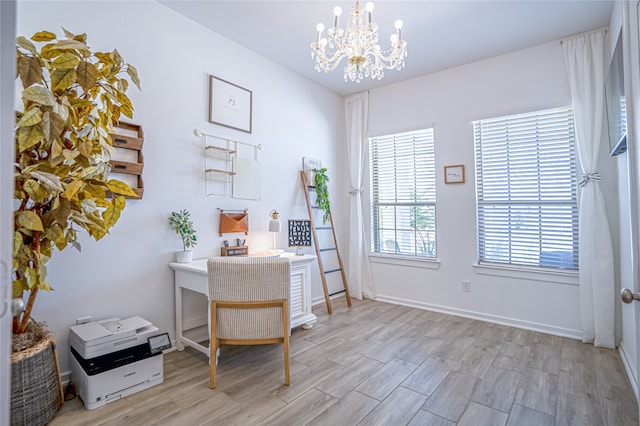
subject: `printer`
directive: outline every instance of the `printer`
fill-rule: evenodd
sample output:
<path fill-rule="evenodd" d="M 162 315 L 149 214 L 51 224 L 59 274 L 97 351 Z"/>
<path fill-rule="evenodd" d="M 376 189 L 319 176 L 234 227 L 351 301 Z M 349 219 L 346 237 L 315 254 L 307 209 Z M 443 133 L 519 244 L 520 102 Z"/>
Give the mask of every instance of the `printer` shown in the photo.
<path fill-rule="evenodd" d="M 78 394 L 84 403 L 86 409 L 91 410 L 163 382 L 163 350 L 171 347 L 168 333 L 159 333 L 158 328 L 148 321 L 138 316 L 125 319 L 113 318 L 95 322 L 90 322 L 70 327 L 71 361 L 72 382 L 76 385 Z"/>

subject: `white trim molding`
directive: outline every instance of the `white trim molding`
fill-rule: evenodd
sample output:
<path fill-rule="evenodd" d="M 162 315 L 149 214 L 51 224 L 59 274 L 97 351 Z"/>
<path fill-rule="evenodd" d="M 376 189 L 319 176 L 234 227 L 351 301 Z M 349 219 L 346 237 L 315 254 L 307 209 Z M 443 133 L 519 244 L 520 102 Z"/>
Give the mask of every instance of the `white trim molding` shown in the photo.
<path fill-rule="evenodd" d="M 551 325 L 488 314 L 472 311 L 425 303 L 392 297 L 384 296 L 378 296 L 375 300 L 404 306 L 437 312 L 462 317 L 528 330 L 564 337 L 580 340 L 582 340 L 582 330 L 564 328 Z"/>
<path fill-rule="evenodd" d="M 440 269 L 440 260 L 432 258 L 423 258 L 412 256 L 394 255 L 375 253 L 369 253 L 369 259 L 371 263 L 389 264 L 389 265 L 413 267 L 428 269 Z"/>
<path fill-rule="evenodd" d="M 528 267 L 521 267 L 498 265 L 480 264 L 476 263 L 472 265 L 477 274 L 503 277 L 514 278 L 532 281 L 537 281 L 570 285 L 579 285 L 579 276 L 577 271 L 556 270 Z"/>

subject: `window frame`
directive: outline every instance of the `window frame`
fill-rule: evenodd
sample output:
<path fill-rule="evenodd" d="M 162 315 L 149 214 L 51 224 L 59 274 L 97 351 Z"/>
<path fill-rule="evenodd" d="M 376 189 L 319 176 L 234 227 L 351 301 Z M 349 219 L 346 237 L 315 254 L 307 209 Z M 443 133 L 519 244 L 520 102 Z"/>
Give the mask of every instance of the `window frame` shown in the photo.
<path fill-rule="evenodd" d="M 370 258 L 374 261 L 385 263 L 384 257 L 410 262 L 418 261 L 430 268 L 429 263 L 437 262 L 436 191 L 435 144 L 435 133 L 433 127 L 369 137 L 369 147 L 370 217 Z M 392 170 L 394 181 L 394 200 L 381 199 L 380 188 L 381 167 L 391 167 L 388 163 L 380 163 L 380 159 L 389 160 L 380 155 L 380 144 L 392 144 L 394 153 Z M 397 162 L 410 150 L 419 163 L 424 161 L 426 165 L 431 165 L 431 168 L 423 169 L 417 174 L 422 179 L 416 179 L 417 168 L 414 163 L 414 176 L 406 180 L 396 178 L 400 169 Z M 393 232 L 394 251 L 384 249 L 384 241 L 391 240 L 381 235 L 385 228 L 379 226 L 384 215 L 380 211 L 385 208 L 393 209 L 393 225 L 385 230 Z M 422 201 L 407 201 L 406 187 L 402 185 L 412 181 L 414 188 L 424 188 L 429 195 Z M 425 214 L 427 223 L 431 222 L 430 227 L 422 229 L 416 226 L 416 212 L 418 208 L 430 209 Z M 407 251 L 406 236 L 403 244 L 397 234 L 413 234 L 413 244 L 411 249 Z M 419 244 L 420 237 L 425 232 L 429 235 L 424 254 L 420 253 Z M 397 143 L 410 142 L 411 148 L 402 147 L 398 155 Z M 404 227 L 398 224 L 402 220 L 409 221 L 409 225 Z M 416 158 L 415 154 L 417 150 L 423 152 Z M 397 212 L 403 209 L 410 209 L 402 214 Z M 389 147 L 383 147 L 383 154 Z M 413 193 L 414 200 L 419 197 Z M 419 145 L 424 142 L 428 145 Z"/>
<path fill-rule="evenodd" d="M 579 247 L 578 211 L 579 201 L 578 178 L 578 157 L 573 112 L 573 107 L 567 106 L 472 121 L 474 143 L 476 186 L 476 213 L 477 263 L 473 268 L 491 270 L 510 269 L 516 271 L 534 271 L 543 272 L 550 276 L 571 277 L 578 274 Z M 501 141 L 496 137 L 497 145 L 501 142 L 509 150 L 521 155 L 531 148 L 513 145 L 522 140 L 536 147 L 535 157 L 531 160 L 537 162 L 536 170 L 538 181 L 536 191 L 530 189 L 536 185 L 525 186 L 522 182 L 519 189 L 514 182 L 523 176 L 516 173 L 510 174 L 503 179 L 504 189 L 495 184 L 500 181 L 494 177 L 494 187 L 486 184 L 482 150 L 497 149 L 488 142 L 482 145 L 482 126 L 486 125 L 494 132 L 498 132 L 500 122 L 504 122 L 505 139 Z M 517 249 L 528 249 L 530 237 L 522 237 L 521 242 L 513 243 L 518 230 L 512 223 L 515 211 L 525 206 L 538 210 L 537 217 L 538 226 L 535 231 L 537 238 L 537 263 L 526 262 L 526 257 L 532 254 L 519 254 Z M 499 239 L 501 230 L 508 240 L 508 256 L 505 262 L 489 258 L 487 243 L 487 216 L 494 221 L 493 238 Z M 560 191 L 549 191 L 546 179 L 562 177 L 564 169 L 554 164 L 550 152 L 555 149 L 565 149 L 570 171 L 569 180 L 564 179 L 561 186 L 569 189 L 570 197 Z M 509 134 L 509 128 L 526 127 L 536 137 L 514 136 Z M 542 131 L 553 124 L 555 119 L 564 126 L 551 135 Z M 563 245 L 571 246 L 571 250 L 544 251 L 543 246 Z M 558 221 L 570 219 L 563 227 L 543 223 L 551 218 Z M 488 208 L 506 208 L 509 213 L 487 213 Z M 572 236 L 570 240 L 553 235 L 559 228 L 563 234 Z M 510 170 L 516 169 L 508 158 L 504 167 Z M 494 193 L 494 198 L 485 195 L 487 187 Z M 570 208 L 570 216 L 562 212 L 563 208 Z M 545 209 L 558 209 L 551 216 Z M 570 266 L 561 256 L 570 256 Z M 551 252 L 555 257 L 552 261 L 547 258 Z M 504 221 L 503 230 L 498 225 L 499 221 Z M 570 141 L 570 147 L 559 142 Z M 526 212 L 535 219 L 535 213 Z M 563 277 L 560 282 L 568 281 Z M 568 283 L 574 283 L 570 277 Z"/>

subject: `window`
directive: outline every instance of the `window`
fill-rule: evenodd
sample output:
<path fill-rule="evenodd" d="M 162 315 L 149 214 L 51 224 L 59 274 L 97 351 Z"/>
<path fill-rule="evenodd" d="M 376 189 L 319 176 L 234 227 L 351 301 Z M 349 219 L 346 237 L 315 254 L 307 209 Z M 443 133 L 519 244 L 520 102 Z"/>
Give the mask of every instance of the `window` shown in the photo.
<path fill-rule="evenodd" d="M 573 113 L 571 108 L 563 108 L 532 113 L 477 121 L 473 122 L 476 157 L 478 243 L 479 261 L 484 262 L 577 270 L 578 261 L 578 223 L 576 158 L 574 134 Z"/>
<path fill-rule="evenodd" d="M 433 129 L 422 130 L 370 138 L 372 206 L 372 246 L 374 252 L 412 256 L 436 257 L 436 242 L 435 211 L 436 205 L 434 144 Z"/>

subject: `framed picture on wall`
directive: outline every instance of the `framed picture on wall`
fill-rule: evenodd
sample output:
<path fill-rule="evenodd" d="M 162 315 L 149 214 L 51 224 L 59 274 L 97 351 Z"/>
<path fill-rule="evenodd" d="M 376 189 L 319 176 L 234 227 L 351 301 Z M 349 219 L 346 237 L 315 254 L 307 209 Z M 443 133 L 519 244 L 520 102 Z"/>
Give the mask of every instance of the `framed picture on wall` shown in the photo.
<path fill-rule="evenodd" d="M 321 160 L 316 158 L 310 157 L 304 157 L 302 158 L 303 162 L 303 170 L 306 171 L 310 171 L 314 169 L 320 169 L 322 168 L 322 164 Z"/>
<path fill-rule="evenodd" d="M 298 250 L 302 247 L 311 247 L 311 231 L 310 220 L 306 220 L 288 219 L 288 247 L 296 247 L 296 255 L 302 255 Z"/>
<path fill-rule="evenodd" d="M 221 79 L 214 76 L 210 76 L 209 104 L 209 122 L 216 124 L 250 133 L 252 132 L 252 92 L 246 89 L 227 81 Z"/>
<path fill-rule="evenodd" d="M 444 166 L 444 176 L 446 184 L 460 184 L 465 183 L 464 165 L 454 165 L 450 166 Z"/>

